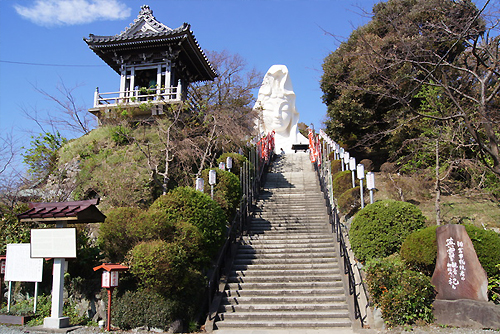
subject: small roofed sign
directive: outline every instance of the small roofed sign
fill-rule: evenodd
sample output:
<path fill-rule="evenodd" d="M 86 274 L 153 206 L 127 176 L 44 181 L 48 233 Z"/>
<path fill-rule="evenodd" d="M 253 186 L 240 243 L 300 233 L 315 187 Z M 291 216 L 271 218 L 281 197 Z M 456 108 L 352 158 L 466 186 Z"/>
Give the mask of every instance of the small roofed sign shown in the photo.
<path fill-rule="evenodd" d="M 31 229 L 31 257 L 36 258 L 76 258 L 76 228 L 50 228 L 46 229 Z"/>
<path fill-rule="evenodd" d="M 437 293 L 436 299 L 452 300 L 463 299 L 470 299 L 474 300 L 487 301 L 487 287 L 488 283 L 487 276 L 478 259 L 471 240 L 466 231 L 463 225 L 448 224 L 438 227 L 436 231 L 437 244 L 438 250 L 436 262 L 436 267 L 432 277 L 432 284 L 436 287 Z"/>

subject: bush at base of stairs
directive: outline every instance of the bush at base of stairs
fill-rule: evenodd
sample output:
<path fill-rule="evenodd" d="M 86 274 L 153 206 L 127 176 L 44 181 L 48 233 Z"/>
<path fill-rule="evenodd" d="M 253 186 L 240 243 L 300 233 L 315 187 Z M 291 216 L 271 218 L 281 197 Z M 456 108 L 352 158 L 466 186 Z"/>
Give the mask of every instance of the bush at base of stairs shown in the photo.
<path fill-rule="evenodd" d="M 127 291 L 120 297 L 114 296 L 112 312 L 112 324 L 122 329 L 126 330 L 139 327 L 168 329 L 170 324 L 174 319 L 175 308 L 174 303 L 157 294 L 144 290 L 138 291 Z"/>
<path fill-rule="evenodd" d="M 391 200 L 383 200 L 368 205 L 357 213 L 354 217 L 349 233 L 351 245 L 357 259 L 362 262 L 375 258 L 384 258 L 399 251 L 401 245 L 408 235 L 414 231 L 423 228 L 425 223 L 425 218 L 419 208 L 410 203 Z"/>
<path fill-rule="evenodd" d="M 385 321 L 390 327 L 400 325 L 412 324 L 423 321 L 429 323 L 433 322 L 434 318 L 432 310 L 432 304 L 435 298 L 436 294 L 435 290 L 431 283 L 430 278 L 421 273 L 406 268 L 404 264 L 398 256 L 391 256 L 384 259 L 376 259 L 368 262 L 365 268 L 367 274 L 366 279 L 371 298 L 375 305 L 381 309 L 382 315 Z"/>

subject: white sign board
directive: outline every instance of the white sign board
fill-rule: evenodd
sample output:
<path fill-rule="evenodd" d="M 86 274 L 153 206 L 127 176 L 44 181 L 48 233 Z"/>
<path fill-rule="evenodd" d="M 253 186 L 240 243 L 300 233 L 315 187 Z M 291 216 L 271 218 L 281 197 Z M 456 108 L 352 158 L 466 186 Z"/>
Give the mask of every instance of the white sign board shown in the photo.
<path fill-rule="evenodd" d="M 43 259 L 35 259 L 30 257 L 30 244 L 7 244 L 6 260 L 5 281 L 35 282 L 41 282 L 43 273 Z"/>
<path fill-rule="evenodd" d="M 47 229 L 31 229 L 31 257 L 36 258 L 76 258 L 76 228 L 51 228 Z"/>

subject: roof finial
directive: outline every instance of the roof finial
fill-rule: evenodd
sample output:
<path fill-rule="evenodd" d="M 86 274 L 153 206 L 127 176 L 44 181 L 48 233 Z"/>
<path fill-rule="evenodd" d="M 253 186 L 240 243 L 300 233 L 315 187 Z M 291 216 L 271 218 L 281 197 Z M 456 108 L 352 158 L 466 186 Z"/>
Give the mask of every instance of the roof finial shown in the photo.
<path fill-rule="evenodd" d="M 140 15 L 152 15 L 153 13 L 149 6 L 150 5 L 143 5 L 141 6 L 141 10 L 139 14 Z"/>

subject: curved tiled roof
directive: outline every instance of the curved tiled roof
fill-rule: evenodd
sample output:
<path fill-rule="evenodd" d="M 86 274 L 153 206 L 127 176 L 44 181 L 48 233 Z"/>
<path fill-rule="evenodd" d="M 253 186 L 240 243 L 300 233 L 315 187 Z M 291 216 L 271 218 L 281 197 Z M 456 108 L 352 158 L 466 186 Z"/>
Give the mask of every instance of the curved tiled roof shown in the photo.
<path fill-rule="evenodd" d="M 185 51 L 190 54 L 192 59 L 198 58 L 197 63 L 202 63 L 206 73 L 200 75 L 202 78 L 211 80 L 216 76 L 215 71 L 208 60 L 205 54 L 199 45 L 192 31 L 190 30 L 191 26 L 187 23 L 175 29 L 172 29 L 156 20 L 149 6 L 144 5 L 136 19 L 121 33 L 111 36 L 102 36 L 89 34 L 89 37 L 84 39 L 88 46 L 113 68 L 118 72 L 118 65 L 113 63 L 104 55 L 97 50 L 107 50 L 128 48 L 144 46 L 145 48 L 154 46 L 155 43 L 171 43 L 174 41 L 187 41 L 186 45 L 182 47 Z M 193 55 L 197 55 L 192 58 Z"/>

